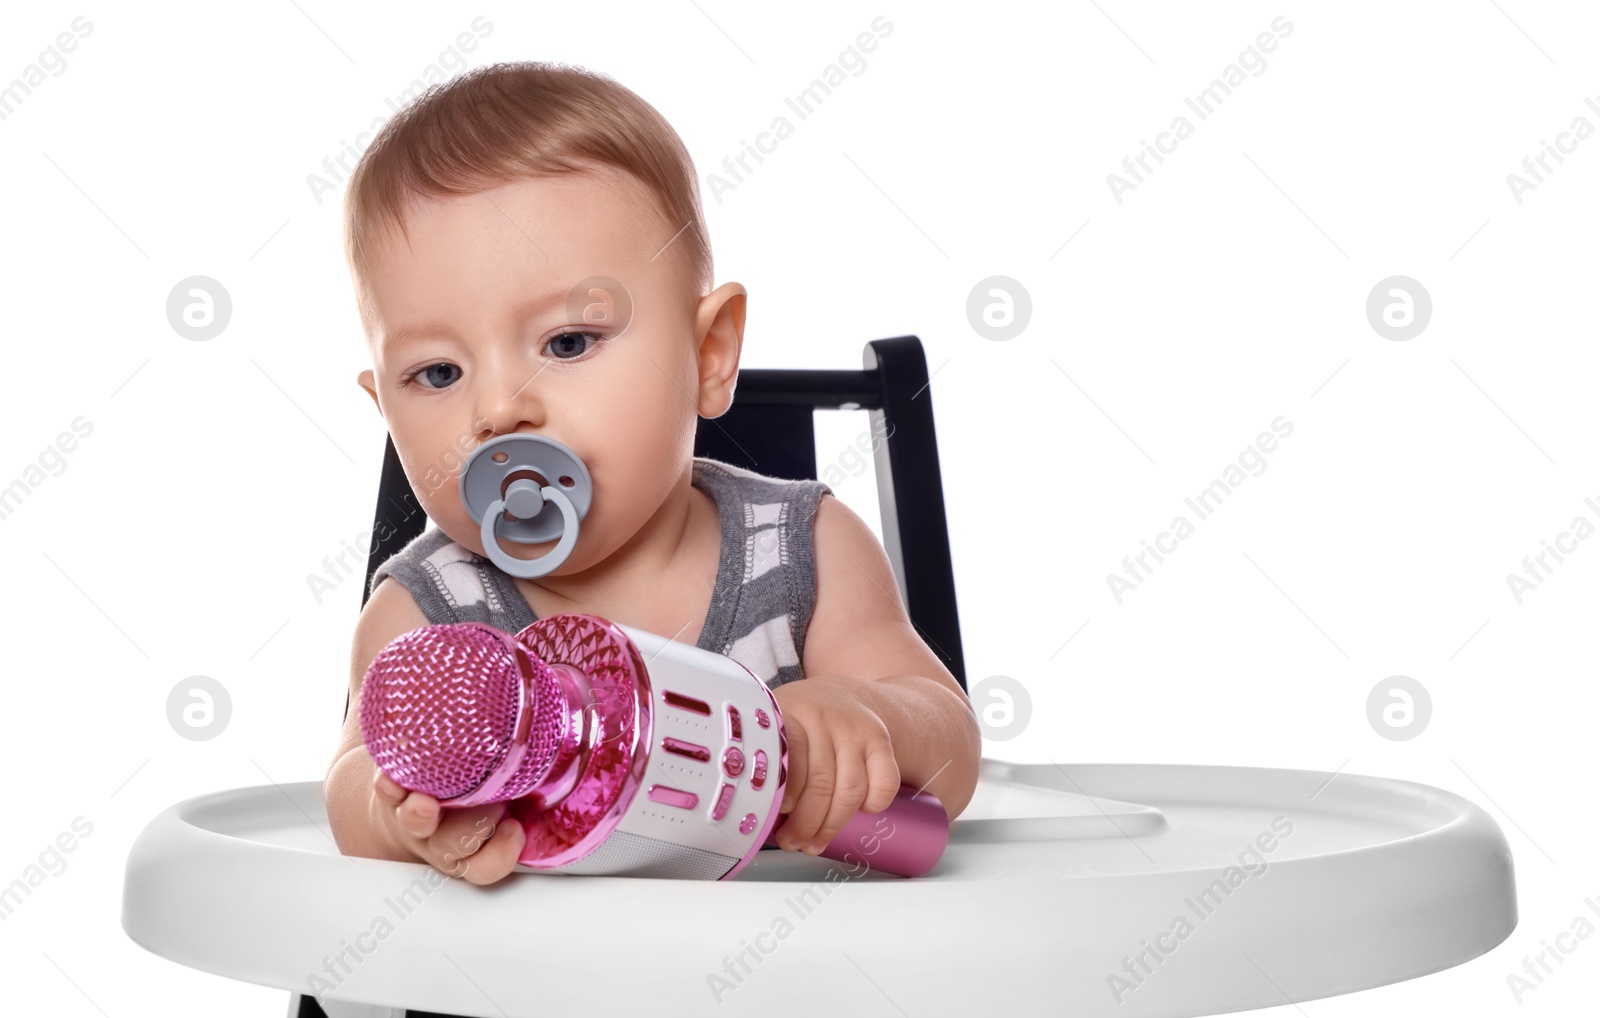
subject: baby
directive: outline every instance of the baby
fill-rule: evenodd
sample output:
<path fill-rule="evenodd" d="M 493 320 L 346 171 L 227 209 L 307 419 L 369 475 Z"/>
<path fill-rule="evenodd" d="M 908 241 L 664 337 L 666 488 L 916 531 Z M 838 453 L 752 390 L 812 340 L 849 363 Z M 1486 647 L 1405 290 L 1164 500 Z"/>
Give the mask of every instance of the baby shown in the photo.
<path fill-rule="evenodd" d="M 712 258 L 693 165 L 678 135 L 653 107 L 608 77 L 560 65 L 517 63 L 478 68 L 421 94 L 381 129 L 349 178 L 345 207 L 346 254 L 373 365 L 357 379 L 379 410 L 422 510 L 436 524 L 380 567 L 354 633 L 349 676 L 351 704 L 325 785 L 329 818 L 342 853 L 424 863 L 480 885 L 509 875 L 525 842 L 522 828 L 502 803 L 457 809 L 401 788 L 376 768 L 362 741 L 358 708 L 364 674 L 378 651 L 403 632 L 438 622 L 481 621 L 514 633 L 536 618 L 569 611 L 591 614 L 730 656 L 774 687 L 791 751 L 777 844 L 817 854 L 856 812 L 884 810 L 902 782 L 939 797 L 952 820 L 968 805 L 977 780 L 981 738 L 970 700 L 909 623 L 887 555 L 868 527 L 821 482 L 782 480 L 693 455 L 697 417 L 716 419 L 733 401 L 746 315 L 746 289 L 733 281 L 712 289 Z M 515 577 L 490 562 L 454 482 L 471 450 L 507 433 L 545 435 L 573 449 L 590 471 L 594 498 L 573 551 L 559 568 L 534 580 Z M 555 545 L 501 545 L 512 558 L 539 559 Z"/>

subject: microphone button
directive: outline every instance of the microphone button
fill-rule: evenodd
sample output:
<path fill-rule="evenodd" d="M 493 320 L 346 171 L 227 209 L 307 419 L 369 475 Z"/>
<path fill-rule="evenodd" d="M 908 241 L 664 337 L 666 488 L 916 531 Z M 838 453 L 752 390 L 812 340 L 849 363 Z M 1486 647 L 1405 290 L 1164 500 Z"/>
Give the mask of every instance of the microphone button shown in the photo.
<path fill-rule="evenodd" d="M 652 785 L 648 792 L 649 800 L 689 810 L 694 809 L 698 803 L 698 796 L 694 793 L 662 785 Z"/>
<path fill-rule="evenodd" d="M 727 813 L 734 795 L 735 787 L 730 784 L 724 784 L 722 787 L 713 809 L 712 816 L 713 821 L 721 821 Z"/>

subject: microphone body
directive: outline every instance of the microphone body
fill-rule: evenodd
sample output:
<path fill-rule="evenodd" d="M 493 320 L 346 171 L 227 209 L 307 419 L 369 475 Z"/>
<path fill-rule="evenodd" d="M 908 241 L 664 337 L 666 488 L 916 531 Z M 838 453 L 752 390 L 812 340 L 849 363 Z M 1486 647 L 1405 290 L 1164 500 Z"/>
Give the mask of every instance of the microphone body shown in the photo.
<path fill-rule="evenodd" d="M 730 880 L 751 863 L 779 825 L 789 749 L 777 700 L 767 685 L 734 659 L 591 615 L 566 613 L 538 620 L 514 636 L 481 623 L 436 624 L 403 633 L 377 654 L 364 679 L 359 722 L 373 761 L 401 787 L 435 796 L 446 808 L 504 801 L 527 835 L 516 872 Z M 858 812 L 819 855 L 908 877 L 924 874 L 939 861 L 949 837 L 949 821 L 938 798 L 903 784 L 889 807 L 877 814 Z"/>

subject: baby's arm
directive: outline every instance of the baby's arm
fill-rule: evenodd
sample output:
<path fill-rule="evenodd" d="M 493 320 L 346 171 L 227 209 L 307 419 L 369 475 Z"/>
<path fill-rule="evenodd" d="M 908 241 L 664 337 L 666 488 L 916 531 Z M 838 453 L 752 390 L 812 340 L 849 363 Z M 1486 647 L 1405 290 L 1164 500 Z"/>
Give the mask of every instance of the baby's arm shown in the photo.
<path fill-rule="evenodd" d="M 839 499 L 823 496 L 814 521 L 817 600 L 803 646 L 803 680 L 778 687 L 775 696 L 792 701 L 798 715 L 835 729 L 801 737 L 813 758 L 790 764 L 790 776 L 815 787 L 799 789 L 789 821 L 777 832 L 779 845 L 799 847 L 812 837 L 825 844 L 871 798 L 870 813 L 884 808 L 896 789 L 880 787 L 882 770 L 873 763 L 886 733 L 901 782 L 938 797 L 952 820 L 964 810 L 975 792 L 981 753 L 981 734 L 971 702 L 953 677 L 919 636 L 905 612 L 887 554 L 866 524 Z M 787 728 L 791 719 L 791 706 L 781 702 Z M 798 688 L 822 679 L 808 690 Z M 790 738 L 791 757 L 797 740 Z M 825 692 L 839 682 L 838 692 Z"/>
<path fill-rule="evenodd" d="M 359 619 L 353 639 L 350 680 L 350 710 L 324 784 L 326 805 L 336 844 L 345 855 L 410 862 L 425 861 L 445 873 L 479 885 L 496 882 L 511 872 L 524 844 L 523 828 L 515 819 L 502 823 L 508 805 L 503 802 L 463 808 L 441 808 L 434 797 L 402 789 L 379 770 L 365 747 L 359 724 L 360 698 L 365 673 L 378 652 L 400 634 L 429 624 L 405 587 L 393 578 L 376 586 Z"/>

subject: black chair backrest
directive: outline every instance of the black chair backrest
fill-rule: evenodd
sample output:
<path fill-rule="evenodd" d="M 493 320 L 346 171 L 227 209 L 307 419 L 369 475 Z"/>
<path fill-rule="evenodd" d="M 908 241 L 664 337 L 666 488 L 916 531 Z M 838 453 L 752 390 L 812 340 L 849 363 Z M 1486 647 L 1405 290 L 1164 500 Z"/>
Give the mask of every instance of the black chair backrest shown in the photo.
<path fill-rule="evenodd" d="M 784 480 L 819 479 L 813 412 L 820 409 L 869 411 L 879 494 L 882 538 L 912 625 L 963 687 L 967 689 L 927 365 L 920 340 L 914 335 L 870 341 L 863 350 L 863 370 L 740 369 L 733 404 L 722 417 L 698 421 L 694 453 Z M 418 506 L 391 439 L 386 439 L 370 556 L 361 600 L 364 608 L 378 566 L 424 531 L 427 519 Z"/>

